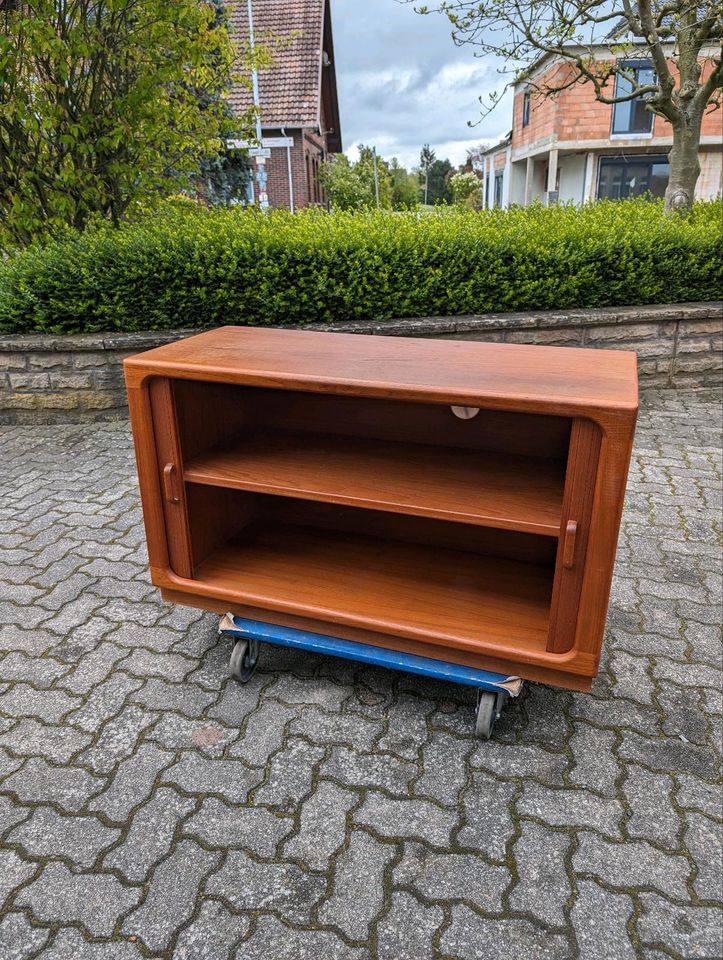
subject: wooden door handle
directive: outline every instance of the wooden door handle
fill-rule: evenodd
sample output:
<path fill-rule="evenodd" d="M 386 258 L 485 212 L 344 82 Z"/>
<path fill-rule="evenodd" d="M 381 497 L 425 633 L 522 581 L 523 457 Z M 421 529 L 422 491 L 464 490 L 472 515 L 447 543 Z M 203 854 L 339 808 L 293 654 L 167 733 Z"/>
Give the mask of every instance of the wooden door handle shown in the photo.
<path fill-rule="evenodd" d="M 171 463 L 167 463 L 164 467 L 163 472 L 163 478 L 164 494 L 167 501 L 171 503 L 180 503 L 180 497 L 177 488 L 176 480 L 177 474 L 175 464 Z"/>
<path fill-rule="evenodd" d="M 575 554 L 577 527 L 576 521 L 567 521 L 563 546 L 563 566 L 566 568 L 573 568 L 575 561 Z"/>

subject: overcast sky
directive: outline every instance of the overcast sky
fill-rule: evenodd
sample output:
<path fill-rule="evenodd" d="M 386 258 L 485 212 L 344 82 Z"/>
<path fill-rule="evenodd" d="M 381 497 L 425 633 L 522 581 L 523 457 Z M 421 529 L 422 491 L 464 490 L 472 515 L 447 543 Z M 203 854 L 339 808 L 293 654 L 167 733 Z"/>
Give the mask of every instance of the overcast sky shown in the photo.
<path fill-rule="evenodd" d="M 496 72 L 495 60 L 475 58 L 471 46 L 456 47 L 451 38 L 450 23 L 439 15 L 420 16 L 414 12 L 413 5 L 393 0 L 331 0 L 331 9 L 344 151 L 355 158 L 358 143 L 374 145 L 386 159 L 396 155 L 405 166 L 417 165 L 421 146 L 428 141 L 440 159 L 447 157 L 456 165 L 464 160 L 467 148 L 483 141 L 496 141 L 507 133 L 511 125 L 511 105 L 509 97 L 473 129 L 466 123 L 480 121 L 479 96 L 502 88 L 504 81 Z"/>

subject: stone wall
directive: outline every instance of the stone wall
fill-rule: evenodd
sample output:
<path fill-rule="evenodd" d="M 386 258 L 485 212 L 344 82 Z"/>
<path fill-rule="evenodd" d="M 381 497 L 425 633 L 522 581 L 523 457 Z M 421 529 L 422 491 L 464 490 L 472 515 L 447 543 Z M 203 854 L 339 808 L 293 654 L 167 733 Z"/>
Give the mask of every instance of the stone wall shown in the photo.
<path fill-rule="evenodd" d="M 359 322 L 311 327 L 339 332 L 589 347 L 636 350 L 642 389 L 671 387 L 694 388 L 719 386 L 723 380 L 723 306 L 722 302 L 570 311 L 514 313 L 456 317 L 417 318 L 380 322 Z M 0 422 L 9 423 L 92 420 L 126 416 L 126 405 L 121 362 L 125 357 L 198 331 L 177 330 L 160 333 L 124 334 L 0 336 Z"/>

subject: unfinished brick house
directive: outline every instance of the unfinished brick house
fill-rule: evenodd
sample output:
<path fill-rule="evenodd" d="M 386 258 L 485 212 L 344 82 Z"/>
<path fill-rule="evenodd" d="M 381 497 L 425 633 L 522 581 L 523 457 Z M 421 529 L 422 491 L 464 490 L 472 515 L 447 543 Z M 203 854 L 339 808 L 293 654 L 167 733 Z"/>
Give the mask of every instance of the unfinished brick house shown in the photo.
<path fill-rule="evenodd" d="M 270 206 L 295 209 L 315 205 L 327 205 L 327 200 L 318 180 L 319 165 L 327 154 L 341 152 L 342 148 L 329 0 L 253 0 L 253 23 L 256 43 L 267 43 L 272 48 L 274 60 L 272 67 L 259 69 L 259 96 L 263 145 L 271 150 L 265 163 L 268 180 L 267 192 Z M 243 43 L 248 43 L 249 33 L 247 0 L 230 0 L 226 5 L 232 36 Z M 240 113 L 252 104 L 252 94 L 245 86 L 237 86 L 230 95 L 232 107 Z"/>
<path fill-rule="evenodd" d="M 576 84 L 554 97 L 544 98 L 533 92 L 530 81 L 543 83 L 569 67 L 546 55 L 531 70 L 529 77 L 514 84 L 513 126 L 509 136 L 486 151 L 483 157 L 484 205 L 490 207 L 525 206 L 537 200 L 583 203 L 595 199 L 616 199 L 648 193 L 662 198 L 669 176 L 668 154 L 672 145 L 672 129 L 667 120 L 646 110 L 642 97 L 611 105 L 596 101 L 592 84 Z M 696 199 L 711 199 L 720 195 L 723 185 L 723 113 L 719 110 L 707 112 L 703 123 L 700 154 L 701 173 L 696 186 Z M 652 61 L 627 53 L 623 59 L 645 81 L 645 71 L 653 73 Z M 607 46 L 601 45 L 593 51 L 598 60 L 611 60 L 614 56 Z M 710 66 L 702 57 L 705 75 Z M 630 82 L 618 76 L 617 85 Z"/>

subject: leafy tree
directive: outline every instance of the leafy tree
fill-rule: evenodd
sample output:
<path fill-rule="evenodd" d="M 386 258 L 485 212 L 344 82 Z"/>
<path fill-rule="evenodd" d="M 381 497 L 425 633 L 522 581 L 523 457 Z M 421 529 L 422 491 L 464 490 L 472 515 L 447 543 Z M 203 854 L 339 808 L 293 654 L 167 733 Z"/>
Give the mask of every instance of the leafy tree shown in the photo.
<path fill-rule="evenodd" d="M 389 164 L 389 170 L 392 186 L 392 205 L 394 209 L 409 209 L 419 206 L 419 193 L 418 176 L 414 173 L 409 173 L 399 162 L 395 156 Z"/>
<path fill-rule="evenodd" d="M 222 97 L 234 78 L 235 51 L 215 5 L 192 0 L 43 0 L 9 3 L 0 4 L 0 243 L 23 244 L 68 225 L 81 229 L 95 216 L 117 223 L 133 208 L 146 206 L 188 185 L 203 159 L 219 155 L 231 121 Z M 251 115 L 233 121 L 235 135 L 252 135 Z"/>
<path fill-rule="evenodd" d="M 723 37 L 723 7 L 718 0 L 527 0 L 444 0 L 435 8 L 447 15 L 452 24 L 455 42 L 475 44 L 483 54 L 494 54 L 510 65 L 502 69 L 518 79 L 526 76 L 533 92 L 547 97 L 580 83 L 590 84 L 598 101 L 611 105 L 644 96 L 647 109 L 671 122 L 674 142 L 669 156 L 670 174 L 665 200 L 666 211 L 691 209 L 700 168 L 698 157 L 703 116 L 710 109 L 720 106 L 723 86 L 723 64 L 720 41 Z M 565 68 L 538 78 L 528 72 L 543 54 L 558 58 Z M 628 64 L 632 58 L 652 60 L 654 71 L 633 70 Z M 610 48 L 610 56 L 600 59 L 595 47 L 603 38 Z M 491 107 L 500 99 L 494 94 Z"/>
<path fill-rule="evenodd" d="M 356 210 L 374 206 L 375 200 L 373 179 L 363 175 L 357 164 L 352 164 L 344 154 L 338 154 L 323 162 L 319 169 L 319 180 L 328 195 L 332 208 L 336 210 Z"/>
<path fill-rule="evenodd" d="M 426 176 L 428 201 L 429 204 L 447 204 L 452 201 L 452 197 L 449 186 L 449 175 L 454 168 L 448 159 L 441 160 L 435 159 L 431 165 Z"/>
<path fill-rule="evenodd" d="M 429 202 L 429 174 L 433 164 L 435 163 L 436 155 L 434 150 L 430 148 L 429 144 L 425 144 L 420 151 L 420 169 L 424 177 L 424 203 L 426 206 Z"/>
<path fill-rule="evenodd" d="M 482 184 L 480 179 L 472 172 L 459 172 L 449 177 L 449 184 L 454 203 L 463 206 L 472 208 L 476 208 L 480 205 Z"/>
<path fill-rule="evenodd" d="M 379 207 L 384 208 L 392 208 L 392 180 L 387 162 L 377 154 L 376 161 L 377 177 L 379 196 Z M 361 176 L 365 181 L 370 183 L 372 195 L 376 204 L 376 194 L 374 172 L 374 152 L 372 147 L 359 144 L 359 159 L 357 163 L 357 167 Z"/>

